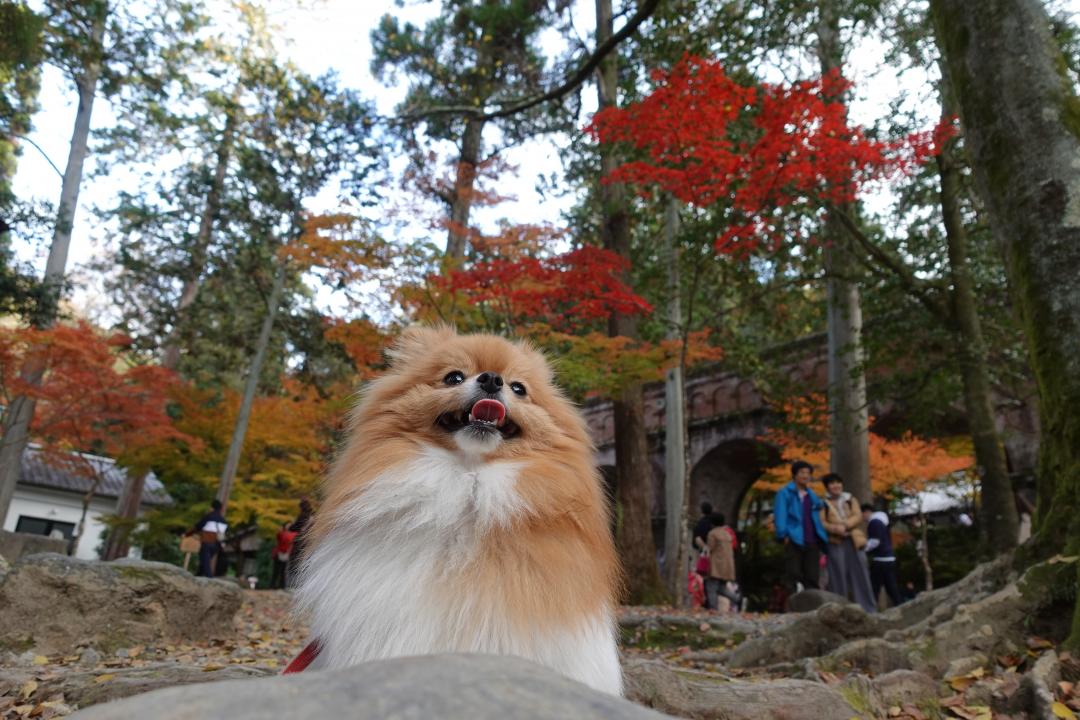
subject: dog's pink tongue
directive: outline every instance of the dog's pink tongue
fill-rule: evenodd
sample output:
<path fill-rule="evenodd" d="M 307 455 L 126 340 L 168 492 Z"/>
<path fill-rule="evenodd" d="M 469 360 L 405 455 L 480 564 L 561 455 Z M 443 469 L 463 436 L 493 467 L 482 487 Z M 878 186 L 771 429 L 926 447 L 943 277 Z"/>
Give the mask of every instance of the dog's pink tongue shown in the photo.
<path fill-rule="evenodd" d="M 483 399 L 476 402 L 472 408 L 471 413 L 474 418 L 478 420 L 500 424 L 506 416 L 506 408 L 498 401 L 491 399 Z"/>

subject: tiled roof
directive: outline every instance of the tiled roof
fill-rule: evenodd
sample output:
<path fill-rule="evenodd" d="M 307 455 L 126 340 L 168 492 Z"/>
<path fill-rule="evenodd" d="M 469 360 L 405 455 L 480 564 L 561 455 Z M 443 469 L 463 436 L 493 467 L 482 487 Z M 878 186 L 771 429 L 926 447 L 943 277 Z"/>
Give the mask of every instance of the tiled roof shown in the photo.
<path fill-rule="evenodd" d="M 96 477 L 101 479 L 95 491 L 95 496 L 119 498 L 127 476 L 126 469 L 117 466 L 114 459 L 83 453 L 45 453 L 39 448 L 31 446 L 24 451 L 19 484 L 84 494 L 90 490 Z M 167 505 L 172 503 L 172 499 L 156 476 L 151 472 L 146 479 L 142 499 L 143 505 Z"/>

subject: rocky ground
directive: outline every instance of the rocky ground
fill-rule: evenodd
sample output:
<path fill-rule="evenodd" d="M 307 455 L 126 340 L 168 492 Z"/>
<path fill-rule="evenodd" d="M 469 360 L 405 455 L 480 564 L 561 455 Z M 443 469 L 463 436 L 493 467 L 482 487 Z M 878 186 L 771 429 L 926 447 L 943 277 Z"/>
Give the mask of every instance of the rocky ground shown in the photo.
<path fill-rule="evenodd" d="M 827 594 L 804 597 L 805 612 L 782 615 L 724 615 L 659 607 L 622 609 L 620 617 L 627 696 L 635 702 L 675 716 L 691 718 L 815 720 L 861 718 L 1020 720 L 1024 718 L 1073 718 L 1080 709 L 1080 661 L 1053 647 L 1075 599 L 1061 588 L 1073 587 L 1076 559 L 1058 559 L 1018 577 L 1005 560 L 982 567 L 962 583 L 923 595 L 899 608 L 871 617 L 854 606 L 828 602 Z M 8 621 L 7 650 L 0 651 L 0 718 L 50 718 L 69 714 L 76 709 L 165 687 L 212 681 L 276 675 L 306 642 L 306 628 L 292 622 L 287 593 L 201 586 L 181 594 L 169 569 L 163 569 L 164 582 L 138 575 L 140 606 L 132 608 L 135 619 L 104 634 L 82 629 L 63 651 L 54 627 L 41 619 L 42 632 L 23 638 L 33 647 L 11 647 L 21 637 Z M 176 630 L 160 638 L 146 629 L 143 616 L 164 617 L 151 599 L 156 593 L 171 603 L 199 607 L 208 591 L 237 597 L 239 610 L 225 627 L 203 624 L 199 637 L 176 640 Z M 53 588 L 57 580 L 35 565 L 32 589 L 12 573 L 0 588 L 0 606 L 4 591 L 26 593 L 41 584 L 65 596 L 71 588 Z M 98 568 L 81 569 L 115 596 L 117 578 L 98 578 Z M 0 624 L 12 613 L 28 611 L 0 607 Z M 133 644 L 117 643 L 118 637 L 143 637 Z M 39 616 L 50 617 L 48 606 L 39 606 Z M 58 624 L 69 627 L 77 623 L 69 616 Z M 80 597 L 96 586 L 83 584 Z"/>
<path fill-rule="evenodd" d="M 68 714 L 75 709 L 164 687 L 185 684 L 277 674 L 301 650 L 306 641 L 307 628 L 292 622 L 289 611 L 291 599 L 286 592 L 244 590 L 242 605 L 227 637 L 186 643 L 146 643 L 120 648 L 108 654 L 91 647 L 77 647 L 69 654 L 39 654 L 32 650 L 0 653 L 0 718 L 6 720 L 27 717 L 47 719 Z"/>

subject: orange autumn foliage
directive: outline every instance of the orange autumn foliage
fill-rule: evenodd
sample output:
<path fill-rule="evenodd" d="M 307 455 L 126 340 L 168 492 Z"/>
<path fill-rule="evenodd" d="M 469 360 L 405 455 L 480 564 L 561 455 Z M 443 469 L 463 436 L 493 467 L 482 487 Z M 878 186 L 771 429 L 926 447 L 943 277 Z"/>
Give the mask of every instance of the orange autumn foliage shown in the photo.
<path fill-rule="evenodd" d="M 352 362 L 360 380 L 370 379 L 383 365 L 383 352 L 393 338 L 367 318 L 347 320 L 328 318 L 325 335 L 328 340 L 341 346 Z"/>
<path fill-rule="evenodd" d="M 344 290 L 371 279 L 373 272 L 390 267 L 394 252 L 392 246 L 374 234 L 362 219 L 351 214 L 338 213 L 307 216 L 301 236 L 279 248 L 278 257 L 296 269 L 318 275 L 326 285 Z"/>
<path fill-rule="evenodd" d="M 296 516 L 298 498 L 314 494 L 318 479 L 329 459 L 334 437 L 343 420 L 350 397 L 349 388 L 338 388 L 325 400 L 314 389 L 291 378 L 285 378 L 280 393 L 256 397 L 228 510 L 233 522 L 240 523 L 255 519 L 264 532 L 271 534 L 284 522 Z M 202 442 L 202 450 L 195 453 L 180 445 L 159 445 L 154 452 L 155 466 L 165 468 L 165 483 L 202 485 L 205 497 L 210 497 L 217 485 L 240 404 L 240 395 L 230 390 L 219 392 L 205 389 L 185 388 L 173 396 L 179 429 Z"/>
<path fill-rule="evenodd" d="M 882 496 L 910 495 L 921 491 L 930 482 L 971 467 L 975 460 L 966 450 L 958 454 L 951 453 L 937 440 L 918 437 L 908 432 L 898 439 L 889 439 L 869 432 L 869 458 L 872 492 Z M 783 464 L 771 468 L 752 488 L 757 491 L 774 492 L 791 480 L 789 464 L 797 459 L 812 463 L 819 478 L 830 467 L 828 417 L 826 399 L 818 393 L 784 402 L 781 411 L 785 418 L 785 424 L 768 432 L 759 439 L 781 449 Z"/>
<path fill-rule="evenodd" d="M 106 335 L 82 321 L 72 325 L 60 324 L 48 329 L 24 328 L 0 328 L 0 388 L 5 406 L 19 395 L 35 398 L 36 408 L 30 430 L 31 442 L 37 443 L 47 455 L 71 468 L 72 452 L 85 452 L 111 457 L 130 467 L 145 468 L 147 448 L 179 440 L 191 442 L 192 438 L 176 428 L 166 410 L 170 395 L 181 383 L 174 373 L 161 367 L 134 363 L 126 351 L 131 341 L 121 334 Z M 42 364 L 44 374 L 40 384 L 27 382 L 22 373 L 28 362 Z M 84 472 L 92 477 L 94 467 L 87 463 Z"/>

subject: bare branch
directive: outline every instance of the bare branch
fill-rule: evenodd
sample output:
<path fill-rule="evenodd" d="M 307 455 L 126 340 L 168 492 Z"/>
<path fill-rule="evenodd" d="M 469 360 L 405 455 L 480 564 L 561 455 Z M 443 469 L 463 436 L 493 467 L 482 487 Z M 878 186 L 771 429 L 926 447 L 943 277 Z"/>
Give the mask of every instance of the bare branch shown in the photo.
<path fill-rule="evenodd" d="M 881 248 L 867 237 L 848 214 L 838 207 L 829 204 L 828 211 L 839 219 L 850 237 L 860 245 L 883 267 L 896 277 L 912 296 L 922 304 L 936 317 L 948 323 L 950 315 L 946 306 L 927 291 L 927 283 L 921 280 L 900 260 Z"/>
<path fill-rule="evenodd" d="M 39 145 L 27 136 L 19 134 L 13 134 L 14 137 L 25 141 L 35 148 L 40 153 L 61 179 L 63 178 L 63 174 Z"/>
<path fill-rule="evenodd" d="M 485 113 L 483 108 L 468 106 L 443 106 L 409 112 L 398 116 L 395 121 L 414 121 L 441 115 L 454 115 L 471 116 L 485 121 L 510 116 L 544 103 L 564 96 L 585 82 L 606 56 L 616 48 L 618 44 L 635 32 L 640 25 L 652 15 L 660 4 L 660 0 L 644 0 L 636 12 L 619 31 L 600 44 L 581 66 L 576 70 L 560 85 L 538 96 L 512 101 L 506 101 L 505 107 Z"/>

